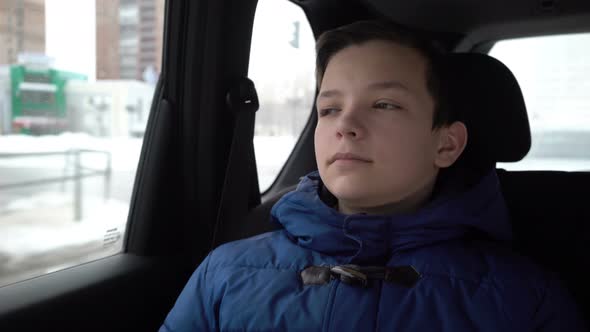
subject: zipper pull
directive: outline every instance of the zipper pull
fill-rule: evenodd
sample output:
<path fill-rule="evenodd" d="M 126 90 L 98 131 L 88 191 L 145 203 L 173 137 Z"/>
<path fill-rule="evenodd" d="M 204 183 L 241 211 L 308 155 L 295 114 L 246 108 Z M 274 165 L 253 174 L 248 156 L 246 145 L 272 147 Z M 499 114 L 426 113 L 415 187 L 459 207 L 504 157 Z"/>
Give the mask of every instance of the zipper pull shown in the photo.
<path fill-rule="evenodd" d="M 299 273 L 304 285 L 323 285 L 327 284 L 331 281 L 332 277 L 330 271 L 330 267 L 326 266 L 309 266 Z"/>

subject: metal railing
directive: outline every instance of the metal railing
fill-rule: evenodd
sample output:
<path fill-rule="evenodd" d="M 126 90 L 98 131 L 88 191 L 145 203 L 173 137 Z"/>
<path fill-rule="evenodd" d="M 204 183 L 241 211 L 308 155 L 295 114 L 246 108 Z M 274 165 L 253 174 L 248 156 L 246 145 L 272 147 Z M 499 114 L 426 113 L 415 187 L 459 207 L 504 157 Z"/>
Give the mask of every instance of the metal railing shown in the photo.
<path fill-rule="evenodd" d="M 30 186 L 35 186 L 62 182 L 62 191 L 66 181 L 74 181 L 73 199 L 74 217 L 74 221 L 81 221 L 83 214 L 83 202 L 82 198 L 83 188 L 83 178 L 104 175 L 104 199 L 106 200 L 110 197 L 112 168 L 112 161 L 110 152 L 106 151 L 86 149 L 69 149 L 64 151 L 13 153 L 0 153 L 0 159 L 9 158 L 17 158 L 38 157 L 62 155 L 65 157 L 63 175 L 59 177 L 52 177 L 12 183 L 4 184 L 0 184 L 0 191 L 4 190 Z M 85 153 L 96 153 L 105 155 L 105 167 L 101 169 L 90 168 L 82 166 L 81 155 Z M 73 166 L 73 175 L 67 175 L 71 170 L 71 166 Z"/>

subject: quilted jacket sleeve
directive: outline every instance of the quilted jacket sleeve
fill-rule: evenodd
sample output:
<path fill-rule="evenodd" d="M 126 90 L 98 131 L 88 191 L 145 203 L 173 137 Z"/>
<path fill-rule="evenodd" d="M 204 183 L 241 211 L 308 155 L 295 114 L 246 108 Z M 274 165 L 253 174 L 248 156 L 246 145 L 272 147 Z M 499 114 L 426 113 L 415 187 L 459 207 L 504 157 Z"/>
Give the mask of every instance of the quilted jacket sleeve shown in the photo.
<path fill-rule="evenodd" d="M 573 299 L 567 289 L 556 279 L 552 279 L 549 283 L 542 300 L 534 320 L 534 331 L 542 332 L 575 331 L 587 331 L 586 324 L 579 311 Z"/>
<path fill-rule="evenodd" d="M 159 332 L 173 332 L 212 331 L 216 330 L 216 317 L 214 313 L 214 304 L 212 288 L 208 283 L 209 278 L 208 273 L 209 265 L 211 254 L 205 258 L 205 259 L 192 275 L 185 287 L 179 296 L 174 306 L 167 316 L 162 326 L 160 327 Z"/>

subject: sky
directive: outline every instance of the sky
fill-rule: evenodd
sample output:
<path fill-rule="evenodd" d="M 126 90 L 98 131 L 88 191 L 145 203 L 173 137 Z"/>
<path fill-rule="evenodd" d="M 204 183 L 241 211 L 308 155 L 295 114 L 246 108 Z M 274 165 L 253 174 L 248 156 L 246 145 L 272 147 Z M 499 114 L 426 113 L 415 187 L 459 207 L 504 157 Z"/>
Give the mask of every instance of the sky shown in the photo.
<path fill-rule="evenodd" d="M 55 59 L 54 66 L 59 69 L 71 71 L 87 75 L 90 81 L 95 80 L 96 66 L 96 27 L 95 4 L 95 0 L 46 0 L 46 54 Z"/>

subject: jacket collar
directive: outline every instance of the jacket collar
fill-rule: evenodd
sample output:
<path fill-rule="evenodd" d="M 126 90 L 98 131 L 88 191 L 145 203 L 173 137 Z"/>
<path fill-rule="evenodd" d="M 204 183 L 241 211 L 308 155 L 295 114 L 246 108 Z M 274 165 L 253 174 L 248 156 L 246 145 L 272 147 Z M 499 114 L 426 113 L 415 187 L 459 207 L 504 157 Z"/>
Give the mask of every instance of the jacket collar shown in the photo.
<path fill-rule="evenodd" d="M 464 238 L 476 233 L 498 241 L 510 241 L 512 237 L 511 228 L 506 207 L 495 171 L 490 172 L 471 188 L 459 193 L 440 195 L 415 214 L 395 216 L 380 216 L 359 214 L 345 215 L 330 207 L 321 200 L 318 189 L 322 186 L 318 171 L 306 175 L 301 181 L 296 190 L 285 195 L 274 206 L 271 213 L 272 219 L 284 228 L 289 238 L 302 247 L 339 258 L 349 263 L 382 263 L 394 254 L 401 251 L 419 248 L 441 242 Z"/>

